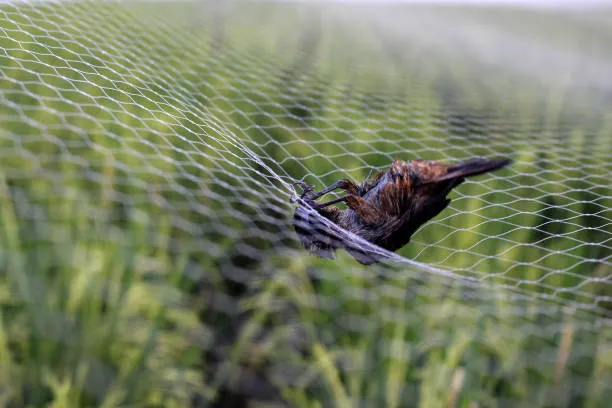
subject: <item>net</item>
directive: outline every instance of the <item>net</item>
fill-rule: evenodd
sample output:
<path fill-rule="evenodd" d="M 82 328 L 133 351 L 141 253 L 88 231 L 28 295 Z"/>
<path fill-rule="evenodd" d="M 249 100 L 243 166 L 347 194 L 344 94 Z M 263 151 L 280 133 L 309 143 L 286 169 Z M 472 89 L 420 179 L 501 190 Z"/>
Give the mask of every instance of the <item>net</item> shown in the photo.
<path fill-rule="evenodd" d="M 612 144 L 609 10 L 532 10 L 471 7 L 221 1 L 198 2 L 17 2 L 0 5 L 2 42 L 0 91 L 0 309 L 1 403 L 11 406 L 182 406 L 600 407 L 612 397 L 612 232 Z M 393 159 L 439 159 L 450 163 L 476 156 L 513 158 L 513 166 L 466 182 L 451 193 L 451 205 L 419 230 L 408 245 L 377 264 L 362 266 L 342 249 L 334 260 L 315 258 L 302 247 L 291 222 L 297 207 L 312 212 L 300 203 L 296 180 L 321 188 L 346 177 L 357 182 L 389 167 Z M 336 228 L 340 241 L 368 246 L 361 238 Z"/>

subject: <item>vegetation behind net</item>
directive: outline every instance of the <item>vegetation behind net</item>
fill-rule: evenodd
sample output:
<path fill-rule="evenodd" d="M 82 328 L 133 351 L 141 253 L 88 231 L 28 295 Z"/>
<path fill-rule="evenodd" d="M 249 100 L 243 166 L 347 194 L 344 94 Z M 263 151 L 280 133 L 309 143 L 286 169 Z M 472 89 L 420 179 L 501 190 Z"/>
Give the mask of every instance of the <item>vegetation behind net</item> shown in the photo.
<path fill-rule="evenodd" d="M 612 209 L 612 98 L 609 11 L 534 11 L 494 8 L 346 5 L 208 1 L 192 3 L 19 3 L 0 5 L 0 101 L 0 402 L 7 406 L 210 406 L 397 407 L 605 407 L 612 396 Z M 513 157 L 513 167 L 464 184 L 452 194 L 452 206 L 421 229 L 395 260 L 365 268 L 342 250 L 334 261 L 311 257 L 300 245 L 291 224 L 297 193 L 292 183 L 301 179 L 319 188 L 345 177 L 360 181 L 398 158 L 456 161 L 474 156 Z"/>

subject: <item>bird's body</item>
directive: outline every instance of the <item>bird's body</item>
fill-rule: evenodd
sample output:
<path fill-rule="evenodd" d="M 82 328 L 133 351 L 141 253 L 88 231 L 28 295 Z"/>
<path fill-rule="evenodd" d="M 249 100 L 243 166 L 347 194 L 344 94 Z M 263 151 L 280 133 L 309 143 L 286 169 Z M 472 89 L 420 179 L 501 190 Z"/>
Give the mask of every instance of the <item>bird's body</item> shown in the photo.
<path fill-rule="evenodd" d="M 314 192 L 310 186 L 303 185 L 304 191 L 301 198 L 319 214 L 340 227 L 355 234 L 376 245 L 390 251 L 395 251 L 406 245 L 419 227 L 445 209 L 451 201 L 446 198 L 451 190 L 464 182 L 465 177 L 475 176 L 504 167 L 511 162 L 506 159 L 485 159 L 478 158 L 452 165 L 446 165 L 437 161 L 415 160 L 408 162 L 396 160 L 388 170 L 378 173 L 373 179 L 358 185 L 347 180 L 342 180 L 319 192 Z M 313 221 L 305 217 L 296 210 L 294 225 L 303 244 L 311 252 L 323 257 L 332 258 L 335 248 L 344 247 L 360 262 L 368 264 L 378 261 L 378 257 L 364 257 L 361 251 L 344 245 L 337 240 L 333 242 L 325 236 L 325 230 L 321 228 L 312 228 Z M 342 188 L 348 193 L 342 197 L 325 203 L 315 202 L 318 198 L 337 188 Z M 344 210 L 330 206 L 338 202 L 346 202 L 348 208 Z"/>

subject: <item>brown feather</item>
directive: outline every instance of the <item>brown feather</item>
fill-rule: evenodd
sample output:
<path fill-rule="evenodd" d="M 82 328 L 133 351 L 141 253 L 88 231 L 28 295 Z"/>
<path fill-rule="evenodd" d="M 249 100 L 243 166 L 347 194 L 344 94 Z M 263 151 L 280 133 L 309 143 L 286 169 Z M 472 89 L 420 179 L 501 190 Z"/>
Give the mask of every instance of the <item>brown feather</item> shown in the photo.
<path fill-rule="evenodd" d="M 348 194 L 344 197 L 324 203 L 318 203 L 314 200 L 321 195 L 308 190 L 303 193 L 302 198 L 321 215 L 341 227 L 384 249 L 395 251 L 407 244 L 413 235 L 421 226 L 444 210 L 450 202 L 446 197 L 451 190 L 461 184 L 465 178 L 478 175 L 504 167 L 511 162 L 506 159 L 488 159 L 477 158 L 456 164 L 447 165 L 437 161 L 423 160 L 414 160 L 409 163 L 395 159 L 389 169 L 379 173 L 371 180 L 366 181 L 360 185 L 356 185 L 346 180 L 336 183 L 321 192 L 327 192 L 334 188 L 344 188 Z M 296 230 L 306 248 L 320 256 L 330 257 L 335 249 L 344 247 L 360 262 L 366 264 L 377 262 L 383 255 L 366 253 L 367 251 L 354 247 L 354 243 L 345 246 L 324 236 L 317 238 L 316 234 L 326 230 L 315 220 L 303 216 L 298 217 L 298 207 L 294 219 L 300 218 L 300 225 L 296 226 Z M 343 211 L 337 208 L 328 206 L 339 201 L 346 201 L 348 209 Z M 308 222 L 313 223 L 312 231 L 308 231 Z"/>
<path fill-rule="evenodd" d="M 365 200 L 362 197 L 353 195 L 347 198 L 347 204 L 349 208 L 356 212 L 363 223 L 370 225 L 377 224 L 382 217 L 383 216 L 380 210 L 374 206 L 371 205 Z"/>

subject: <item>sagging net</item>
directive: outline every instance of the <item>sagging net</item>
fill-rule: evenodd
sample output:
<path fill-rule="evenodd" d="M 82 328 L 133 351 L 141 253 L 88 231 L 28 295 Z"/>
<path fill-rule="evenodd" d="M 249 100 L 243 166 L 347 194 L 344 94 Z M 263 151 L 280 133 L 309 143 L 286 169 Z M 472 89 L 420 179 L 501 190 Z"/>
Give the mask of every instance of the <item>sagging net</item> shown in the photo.
<path fill-rule="evenodd" d="M 16 2 L 1 5 L 0 156 L 0 368 L 0 401 L 7 406 L 89 406 L 570 407 L 604 407 L 612 396 L 612 183 L 610 11 L 524 10 L 468 7 L 219 1 L 200 2 Z M 292 183 L 302 180 L 320 189 L 344 177 L 358 182 L 390 165 L 393 160 L 432 159 L 454 162 L 476 156 L 513 158 L 511 167 L 466 182 L 451 193 L 451 205 L 417 232 L 409 244 L 381 263 L 363 266 L 341 249 L 334 260 L 313 257 L 302 247 L 291 223 L 301 190 Z"/>

